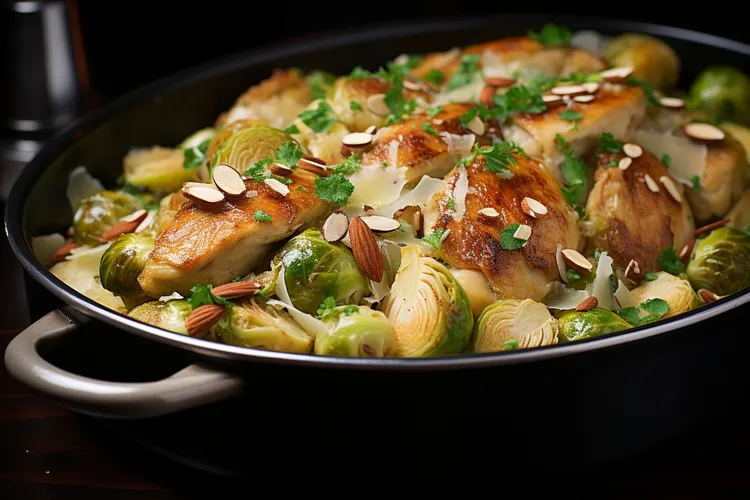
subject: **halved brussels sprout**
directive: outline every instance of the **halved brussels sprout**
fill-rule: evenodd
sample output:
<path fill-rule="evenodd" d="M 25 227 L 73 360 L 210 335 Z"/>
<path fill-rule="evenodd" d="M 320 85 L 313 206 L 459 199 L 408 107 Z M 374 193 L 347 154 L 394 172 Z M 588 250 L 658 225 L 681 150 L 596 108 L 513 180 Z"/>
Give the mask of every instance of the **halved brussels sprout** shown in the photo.
<path fill-rule="evenodd" d="M 104 288 L 121 297 L 126 305 L 130 307 L 144 301 L 147 297 L 142 290 L 137 280 L 145 265 L 154 246 L 154 238 L 133 233 L 120 235 L 102 255 L 99 268 L 99 278 Z"/>
<path fill-rule="evenodd" d="M 277 149 L 293 139 L 283 131 L 269 126 L 255 126 L 238 131 L 231 135 L 218 149 L 211 162 L 212 167 L 219 164 L 228 164 L 240 172 L 244 171 L 253 166 L 255 162 L 268 158 L 275 158 Z"/>
<path fill-rule="evenodd" d="M 140 148 L 130 150 L 124 158 L 123 165 L 125 180 L 133 186 L 146 188 L 155 191 L 170 192 L 179 189 L 185 181 L 195 180 L 196 170 L 183 168 L 184 155 L 182 150 L 156 146 L 148 149 Z"/>
<path fill-rule="evenodd" d="M 313 340 L 300 325 L 296 323 L 286 311 L 263 303 L 261 300 L 253 298 L 236 303 L 231 308 L 228 321 L 220 321 L 217 325 L 217 334 L 220 341 L 224 343 L 244 347 L 275 351 L 305 353 L 310 352 Z"/>
<path fill-rule="evenodd" d="M 664 319 L 692 310 L 700 305 L 701 301 L 689 282 L 686 280 L 663 271 L 657 273 L 657 279 L 650 281 L 642 281 L 640 285 L 632 290 L 631 293 L 636 303 L 640 304 L 647 301 L 648 299 L 657 298 L 664 300 L 669 304 L 669 312 L 660 319 Z"/>
<path fill-rule="evenodd" d="M 663 41 L 652 36 L 638 33 L 626 33 L 613 38 L 608 42 L 603 51 L 603 56 L 612 67 L 632 67 L 634 77 L 650 84 L 657 89 L 664 89 L 673 88 L 678 80 L 681 66 L 679 57 L 672 48 Z"/>
<path fill-rule="evenodd" d="M 738 201 L 726 216 L 729 222 L 726 226 L 746 232 L 750 231 L 750 189 L 746 189 Z"/>
<path fill-rule="evenodd" d="M 90 245 L 95 246 L 101 243 L 102 234 L 116 224 L 121 218 L 141 209 L 142 205 L 138 199 L 131 195 L 122 191 L 103 191 L 81 201 L 73 217 L 73 235 L 77 243 L 84 245 Z"/>
<path fill-rule="evenodd" d="M 737 68 L 721 65 L 712 65 L 705 69 L 693 82 L 690 88 L 687 103 L 690 109 L 707 112 L 710 116 L 723 120 L 729 120 L 745 125 L 750 125 L 750 77 Z"/>
<path fill-rule="evenodd" d="M 329 100 L 335 114 L 348 129 L 360 131 L 364 130 L 371 126 L 382 127 L 386 121 L 386 117 L 372 112 L 368 106 L 368 98 L 373 95 L 386 93 L 393 85 L 380 78 L 353 79 L 343 76 L 338 78 L 333 85 L 332 95 Z"/>
<path fill-rule="evenodd" d="M 696 290 L 706 289 L 721 296 L 732 294 L 750 286 L 750 234 L 728 227 L 723 227 L 712 231 L 707 237 L 698 240 L 694 253 L 694 257 L 689 263 L 686 270 L 689 281 Z"/>
<path fill-rule="evenodd" d="M 308 314 L 316 314 L 319 306 L 326 297 L 333 297 L 336 303 L 357 304 L 369 291 L 368 280 L 359 268 L 350 250 L 341 244 L 327 242 L 317 229 L 309 229 L 290 239 L 274 257 L 273 266 L 275 270 L 283 265 L 286 286 L 293 306 Z"/>
<path fill-rule="evenodd" d="M 631 325 L 618 315 L 606 309 L 596 307 L 588 311 L 571 311 L 563 313 L 558 319 L 559 327 L 558 337 L 560 342 L 566 342 L 580 340 L 629 329 Z"/>
<path fill-rule="evenodd" d="M 212 161 L 217 151 L 226 140 L 233 134 L 242 130 L 257 126 L 268 126 L 268 124 L 262 120 L 256 119 L 243 119 L 231 122 L 224 127 L 215 135 L 213 137 L 206 150 L 206 158 L 209 163 Z"/>
<path fill-rule="evenodd" d="M 552 316 L 544 305 L 529 299 L 520 300 L 509 299 L 496 302 L 488 306 L 477 319 L 474 329 L 474 335 L 472 345 L 472 350 L 479 353 L 496 352 L 520 348 L 538 347 L 557 343 L 558 324 L 556 319 Z"/>
<path fill-rule="evenodd" d="M 324 320 L 327 329 L 325 333 L 317 335 L 314 345 L 314 354 L 323 355 L 357 357 L 383 357 L 388 356 L 392 353 L 394 342 L 394 330 L 387 318 L 382 312 L 365 307 L 360 307 L 357 311 L 347 314 L 347 306 L 339 306 L 330 318 Z"/>
<path fill-rule="evenodd" d="M 157 301 L 152 301 L 144 303 L 132 309 L 128 314 L 128 316 L 139 321 L 177 333 L 187 335 L 187 331 L 185 327 L 185 323 L 192 310 L 191 305 L 185 300 L 179 300 Z"/>
<path fill-rule="evenodd" d="M 429 357 L 464 352 L 470 343 L 474 321 L 468 296 L 461 286 L 446 267 L 435 259 L 422 255 L 416 246 L 409 246 L 402 249 L 401 265 L 390 293 L 383 303 L 383 310 L 394 328 L 395 334 L 395 343 L 394 354 L 400 357 Z"/>

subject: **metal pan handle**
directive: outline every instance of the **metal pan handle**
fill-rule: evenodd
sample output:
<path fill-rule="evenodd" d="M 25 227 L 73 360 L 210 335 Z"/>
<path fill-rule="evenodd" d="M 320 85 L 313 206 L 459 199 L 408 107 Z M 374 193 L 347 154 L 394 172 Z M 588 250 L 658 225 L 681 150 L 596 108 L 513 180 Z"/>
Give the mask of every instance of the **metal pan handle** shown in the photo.
<path fill-rule="evenodd" d="M 39 343 L 69 334 L 77 329 L 83 323 L 61 309 L 47 314 L 16 336 L 9 344 L 5 353 L 5 364 L 9 373 L 19 381 L 44 394 L 53 397 L 63 405 L 78 412 L 101 417 L 130 419 L 154 417 L 213 402 L 241 393 L 244 384 L 240 377 L 197 364 L 193 364 L 162 380 L 143 383 L 126 383 L 98 380 L 70 373 L 51 364 L 40 356 L 37 349 Z"/>

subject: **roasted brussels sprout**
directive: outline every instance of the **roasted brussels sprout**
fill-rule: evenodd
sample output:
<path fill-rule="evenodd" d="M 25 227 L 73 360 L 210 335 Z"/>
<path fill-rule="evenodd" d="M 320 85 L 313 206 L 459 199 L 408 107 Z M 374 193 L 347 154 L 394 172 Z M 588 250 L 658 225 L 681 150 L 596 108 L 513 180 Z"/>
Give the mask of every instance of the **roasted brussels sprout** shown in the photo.
<path fill-rule="evenodd" d="M 217 324 L 217 334 L 220 341 L 224 343 L 244 347 L 276 351 L 306 353 L 311 351 L 313 340 L 300 325 L 296 323 L 286 311 L 263 303 L 262 300 L 253 298 L 233 305 L 230 311 L 228 321 L 222 321 Z"/>
<path fill-rule="evenodd" d="M 73 235 L 77 243 L 84 245 L 90 245 L 95 246 L 101 243 L 101 236 L 122 218 L 142 208 L 142 205 L 138 199 L 122 191 L 103 191 L 81 201 L 73 217 Z"/>
<path fill-rule="evenodd" d="M 746 189 L 743 193 L 739 200 L 730 211 L 727 215 L 728 222 L 728 227 L 747 232 L 750 227 L 750 189 Z"/>
<path fill-rule="evenodd" d="M 557 343 L 558 324 L 556 319 L 552 316 L 544 305 L 529 299 L 520 300 L 506 299 L 494 303 L 485 308 L 477 320 L 474 329 L 472 345 L 472 351 L 482 353 L 550 345 Z"/>
<path fill-rule="evenodd" d="M 185 300 L 169 300 L 167 301 L 152 301 L 144 303 L 132 309 L 128 314 L 128 316 L 139 321 L 177 333 L 187 335 L 187 331 L 185 327 L 185 323 L 192 310 L 191 305 Z"/>
<path fill-rule="evenodd" d="M 738 69 L 733 67 L 720 65 L 713 65 L 705 69 L 694 81 L 689 90 L 687 104 L 690 109 L 707 112 L 710 116 L 723 120 L 729 120 L 745 125 L 750 125 L 750 77 Z"/>
<path fill-rule="evenodd" d="M 394 328 L 395 334 L 395 343 L 394 354 L 400 357 L 429 357 L 463 352 L 470 343 L 474 320 L 467 294 L 445 266 L 433 258 L 422 255 L 417 247 L 409 246 L 402 249 L 401 265 L 390 293 L 383 303 L 383 310 Z"/>
<path fill-rule="evenodd" d="M 268 158 L 275 158 L 277 149 L 293 139 L 283 131 L 269 126 L 256 126 L 243 129 L 231 135 L 218 149 L 211 162 L 212 167 L 219 164 L 228 164 L 240 172 L 252 167 L 255 162 Z"/>
<path fill-rule="evenodd" d="M 288 241 L 274 257 L 273 266 L 275 270 L 283 265 L 285 282 L 292 304 L 303 312 L 314 315 L 325 298 L 331 296 L 337 303 L 356 304 L 369 292 L 368 280 L 359 268 L 350 250 L 341 244 L 333 244 L 326 241 L 317 229 L 308 229 Z"/>
<path fill-rule="evenodd" d="M 559 327 L 558 337 L 560 342 L 566 342 L 586 339 L 631 328 L 630 324 L 618 315 L 606 309 L 596 307 L 589 311 L 571 311 L 563 313 L 558 319 Z"/>
<path fill-rule="evenodd" d="M 393 349 L 394 341 L 394 330 L 387 318 L 382 312 L 365 307 L 360 307 L 353 312 L 348 310 L 353 306 L 339 306 L 324 322 L 327 328 L 326 332 L 317 336 L 314 345 L 314 354 L 323 355 L 357 357 L 384 357 L 390 355 Z"/>
<path fill-rule="evenodd" d="M 102 256 L 99 268 L 99 278 L 104 288 L 121 297 L 126 305 L 130 307 L 144 301 L 146 297 L 137 280 L 145 265 L 150 253 L 154 246 L 154 238 L 132 233 L 128 233 L 120 236 L 112 243 Z"/>
<path fill-rule="evenodd" d="M 750 285 L 750 234 L 728 227 L 723 227 L 712 231 L 707 237 L 699 240 L 694 251 L 694 257 L 689 263 L 686 270 L 689 281 L 696 290 L 706 289 L 721 296 L 727 295 L 737 292 Z"/>
<path fill-rule="evenodd" d="M 224 127 L 215 135 L 214 135 L 206 149 L 205 155 L 208 162 L 212 162 L 215 155 L 220 146 L 232 135 L 242 130 L 257 126 L 267 126 L 267 123 L 258 119 L 243 119 L 241 120 L 233 121 Z"/>
<path fill-rule="evenodd" d="M 330 100 L 331 106 L 335 114 L 345 126 L 351 130 L 363 131 L 370 126 L 382 127 L 386 122 L 386 117 L 372 112 L 368 105 L 368 98 L 373 95 L 385 93 L 393 86 L 381 78 L 372 78 L 354 79 L 344 76 L 336 79 Z"/>
<path fill-rule="evenodd" d="M 125 180 L 133 186 L 146 188 L 153 191 L 170 192 L 180 188 L 183 182 L 195 180 L 196 170 L 183 168 L 184 155 L 182 150 L 155 146 L 151 148 L 140 148 L 130 150 L 123 160 L 123 165 Z"/>
<path fill-rule="evenodd" d="M 664 319 L 689 311 L 699 306 L 701 301 L 689 282 L 686 280 L 663 271 L 656 273 L 658 277 L 654 280 L 641 282 L 639 286 L 630 291 L 636 303 L 640 304 L 647 301 L 648 299 L 657 298 L 664 300 L 669 304 L 669 312 L 661 318 Z"/>
<path fill-rule="evenodd" d="M 675 87 L 679 77 L 681 64 L 679 58 L 673 49 L 663 41 L 652 36 L 638 33 L 627 33 L 612 38 L 606 45 L 603 51 L 603 56 L 612 67 L 632 67 L 634 77 L 649 84 L 658 89 L 666 89 Z"/>

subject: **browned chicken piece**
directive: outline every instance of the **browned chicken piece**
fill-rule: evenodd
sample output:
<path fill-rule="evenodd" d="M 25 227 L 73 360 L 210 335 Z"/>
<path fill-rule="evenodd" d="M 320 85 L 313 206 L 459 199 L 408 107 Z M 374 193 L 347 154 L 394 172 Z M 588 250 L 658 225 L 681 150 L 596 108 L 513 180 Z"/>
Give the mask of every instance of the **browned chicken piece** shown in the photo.
<path fill-rule="evenodd" d="M 461 157 L 469 153 L 475 141 L 489 142 L 489 136 L 492 132 L 491 127 L 487 126 L 483 136 L 476 137 L 473 131 L 461 124 L 460 117 L 475 105 L 469 103 L 446 104 L 441 111 L 432 118 L 425 114 L 418 114 L 378 131 L 372 148 L 364 153 L 362 160 L 363 164 L 380 164 L 384 162 L 392 166 L 406 167 L 407 186 L 412 188 L 425 174 L 434 177 L 442 177 L 450 171 Z M 431 133 L 423 127 L 425 123 L 429 124 L 436 134 Z"/>
<path fill-rule="evenodd" d="M 171 224 L 159 235 L 149 259 L 138 280 L 143 290 L 154 298 L 177 292 L 188 297 L 192 286 L 199 284 L 219 285 L 250 272 L 264 259 L 272 244 L 287 237 L 327 216 L 332 210 L 332 205 L 319 199 L 315 194 L 314 181 L 318 176 L 297 168 L 291 177 L 293 184 L 289 185 L 290 192 L 284 197 L 264 184 L 246 181 L 250 196 L 235 202 L 225 202 L 220 208 L 208 211 L 200 208 L 190 200 L 183 204 Z M 255 210 L 261 210 L 272 216 L 271 222 L 259 222 L 254 219 Z"/>
<path fill-rule="evenodd" d="M 545 165 L 553 170 L 556 176 L 560 176 L 558 167 L 564 156 L 557 146 L 556 134 L 560 134 L 571 147 L 580 155 L 584 156 L 593 152 L 596 148 L 603 132 L 610 132 L 617 140 L 624 140 L 632 128 L 645 112 L 646 106 L 645 94 L 640 87 L 615 84 L 603 84 L 594 94 L 594 100 L 586 103 L 572 101 L 569 107 L 564 105 L 550 108 L 544 113 L 528 113 L 516 115 L 503 125 L 503 135 L 506 140 L 514 141 L 518 145 L 530 156 L 543 158 Z M 559 117 L 566 109 L 582 114 L 581 118 L 573 122 Z"/>
<path fill-rule="evenodd" d="M 230 110 L 220 115 L 215 124 L 215 128 L 221 128 L 234 121 L 245 119 L 256 119 L 261 120 L 274 127 L 284 129 L 312 100 L 312 96 L 309 86 L 301 73 L 296 70 L 277 70 L 272 73 L 271 77 L 250 88 L 238 98 Z"/>
<path fill-rule="evenodd" d="M 440 247 L 442 256 L 453 268 L 481 270 L 500 299 L 508 298 L 541 300 L 548 291 L 549 283 L 559 277 L 556 254 L 558 244 L 566 248 L 579 248 L 580 236 L 576 223 L 579 217 L 564 200 L 555 178 L 545 169 L 529 158 L 514 156 L 517 164 L 508 166 L 514 175 L 507 180 L 485 169 L 486 159 L 480 154 L 467 167 L 458 166 L 444 179 L 442 188 L 433 195 L 425 210 L 425 232 L 440 228 L 450 232 Z M 530 226 L 531 233 L 525 246 L 514 251 L 501 248 L 500 237 L 503 228 L 516 223 Z M 543 204 L 549 213 L 538 218 L 531 217 L 524 212 L 521 204 L 526 196 Z M 481 209 L 495 209 L 497 216 L 480 214 Z"/>
<path fill-rule="evenodd" d="M 586 246 L 588 256 L 597 248 L 605 250 L 621 270 L 625 270 L 632 259 L 636 262 L 641 275 L 647 271 L 659 271 L 659 257 L 666 248 L 674 248 L 678 254 L 693 236 L 695 226 L 691 210 L 687 203 L 683 186 L 671 177 L 668 171 L 654 155 L 644 150 L 642 155 L 634 159 L 624 171 L 617 166 L 607 166 L 624 158 L 624 154 L 603 153 L 599 155 L 598 167 L 595 173 L 595 183 L 587 201 L 586 212 L 589 220 L 582 224 L 584 236 L 589 236 Z M 667 183 L 676 189 L 680 202 L 671 194 Z"/>

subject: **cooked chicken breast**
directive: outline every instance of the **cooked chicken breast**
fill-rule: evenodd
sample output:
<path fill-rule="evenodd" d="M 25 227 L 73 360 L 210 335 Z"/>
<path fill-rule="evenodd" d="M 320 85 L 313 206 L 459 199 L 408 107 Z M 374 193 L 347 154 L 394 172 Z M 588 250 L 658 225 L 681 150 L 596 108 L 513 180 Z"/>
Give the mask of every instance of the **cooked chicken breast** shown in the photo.
<path fill-rule="evenodd" d="M 531 114 L 517 114 L 502 126 L 503 138 L 514 142 L 523 148 L 528 155 L 544 159 L 545 165 L 551 168 L 556 176 L 560 176 L 558 166 L 564 157 L 557 147 L 556 134 L 560 134 L 571 147 L 580 155 L 584 156 L 593 152 L 596 148 L 603 132 L 610 132 L 617 140 L 624 140 L 633 126 L 645 114 L 646 104 L 645 94 L 640 87 L 614 84 L 603 84 L 594 94 L 594 100 L 588 103 L 571 102 L 569 106 L 552 107 L 543 113 Z M 559 117 L 568 110 L 582 114 L 581 118 L 573 122 Z"/>
<path fill-rule="evenodd" d="M 290 192 L 283 197 L 264 184 L 246 181 L 249 192 L 256 193 L 237 202 L 226 202 L 220 210 L 211 211 L 203 210 L 190 200 L 184 203 L 171 223 L 158 237 L 149 260 L 138 280 L 143 290 L 153 297 L 168 295 L 175 291 L 188 297 L 192 285 L 199 284 L 219 285 L 250 272 L 260 263 L 273 243 L 283 239 L 328 215 L 332 210 L 332 205 L 321 200 L 315 194 L 314 185 L 315 175 L 297 168 L 291 178 Z M 262 210 L 272 216 L 271 222 L 259 222 L 254 219 L 255 210 Z"/>
<path fill-rule="evenodd" d="M 624 271 L 632 259 L 638 264 L 641 275 L 647 271 L 659 271 L 659 259 L 663 249 L 674 248 L 678 254 L 693 236 L 695 226 L 692 213 L 686 199 L 684 187 L 671 177 L 668 171 L 654 155 L 645 150 L 641 156 L 633 159 L 629 167 L 624 171 L 616 166 L 607 166 L 620 161 L 626 155 L 606 153 L 600 155 L 595 176 L 595 183 L 589 196 L 586 207 L 588 221 L 582 224 L 584 234 L 589 237 L 586 247 L 588 256 L 597 248 L 604 250 L 612 257 L 617 267 Z M 670 178 L 682 201 L 677 201 L 670 193 L 661 177 Z M 653 192 L 647 185 L 646 174 L 655 182 L 659 192 Z"/>
<path fill-rule="evenodd" d="M 559 277 L 556 261 L 557 244 L 567 248 L 579 248 L 580 236 L 576 223 L 579 217 L 564 200 L 557 182 L 547 170 L 528 158 L 515 156 L 518 165 L 509 165 L 514 177 L 506 179 L 486 170 L 484 157 L 479 154 L 468 167 L 458 166 L 444 179 L 442 188 L 434 194 L 425 210 L 425 232 L 441 228 L 450 232 L 440 247 L 443 258 L 454 268 L 480 270 L 492 286 L 498 298 L 507 298 L 540 300 L 547 294 L 549 283 Z M 531 235 L 526 245 L 517 250 L 506 250 L 501 247 L 500 236 L 504 227 L 515 223 L 527 225 L 531 228 Z M 548 213 L 538 219 L 527 215 L 522 208 L 522 200 L 526 197 L 533 198 L 546 206 Z M 493 207 L 499 214 L 495 217 L 480 215 L 479 210 Z"/>
<path fill-rule="evenodd" d="M 238 98 L 230 110 L 220 115 L 215 124 L 215 128 L 221 128 L 227 124 L 237 120 L 246 119 L 259 119 L 274 127 L 283 129 L 293 121 L 296 117 L 312 100 L 312 96 L 309 86 L 300 72 L 295 70 L 274 70 L 271 77 L 250 88 Z"/>

